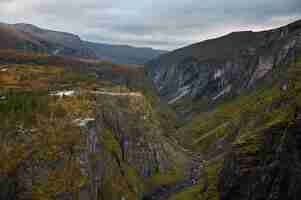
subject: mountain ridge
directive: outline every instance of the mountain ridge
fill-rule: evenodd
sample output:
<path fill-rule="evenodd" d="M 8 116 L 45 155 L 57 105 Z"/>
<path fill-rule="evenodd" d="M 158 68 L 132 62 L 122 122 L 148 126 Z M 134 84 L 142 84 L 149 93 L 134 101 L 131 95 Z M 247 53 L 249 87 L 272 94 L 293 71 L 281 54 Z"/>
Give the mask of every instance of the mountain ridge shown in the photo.
<path fill-rule="evenodd" d="M 231 33 L 215 39 L 208 40 L 185 47 L 163 55 L 158 58 L 151 61 L 146 64 L 146 72 L 149 79 L 153 81 L 161 97 L 171 104 L 180 107 L 179 111 L 185 114 L 191 112 L 182 104 L 181 106 L 181 101 L 186 105 L 192 102 L 203 101 L 206 107 L 211 107 L 212 102 L 219 101 L 224 98 L 239 94 L 255 86 L 256 83 L 268 76 L 271 71 L 281 65 L 291 61 L 300 49 L 301 20 L 300 20 L 285 26 L 267 31 L 257 32 L 248 31 Z M 205 101 L 211 101 L 206 103 Z"/>
<path fill-rule="evenodd" d="M 57 55 L 75 57 L 90 59 L 96 59 L 109 60 L 119 64 L 143 64 L 149 60 L 167 52 L 160 50 L 144 47 L 135 47 L 128 45 L 115 45 L 92 42 L 83 40 L 76 34 L 41 28 L 32 24 L 22 23 L 10 24 L 0 23 L 0 32 L 3 39 L 2 43 L 7 45 L 1 45 L 0 48 L 8 49 L 6 48 L 16 49 L 20 51 L 29 52 L 46 53 L 52 55 Z"/>
<path fill-rule="evenodd" d="M 109 62 L 58 55 L 56 56 L 39 53 L 39 49 L 46 45 L 60 46 L 66 53 L 85 53 L 81 51 L 70 52 L 78 38 L 68 35 L 72 40 L 69 44 L 60 43 L 66 39 L 53 37 L 53 33 L 37 30 L 37 35 L 15 32 L 19 37 L 21 42 L 26 40 L 38 54 L 4 49 L 11 44 L 3 45 L 4 50 L 0 50 L 0 137 L 0 199 L 65 200 L 216 200 L 284 200 L 299 200 L 301 188 L 301 136 L 301 23 L 297 22 L 274 30 L 262 33 L 246 32 L 233 33 L 217 39 L 196 44 L 195 49 L 181 50 L 175 56 L 163 55 L 163 60 L 152 61 L 145 67 L 138 65 L 122 65 Z M 14 31 L 7 27 L 0 30 L 6 32 L 5 37 L 9 38 Z"/>

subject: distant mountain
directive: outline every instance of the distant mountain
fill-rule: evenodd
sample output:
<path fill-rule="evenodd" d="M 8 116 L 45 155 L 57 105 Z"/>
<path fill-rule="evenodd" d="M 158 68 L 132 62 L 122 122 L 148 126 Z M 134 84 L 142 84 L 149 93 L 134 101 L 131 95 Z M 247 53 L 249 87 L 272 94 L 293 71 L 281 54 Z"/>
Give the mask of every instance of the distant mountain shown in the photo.
<path fill-rule="evenodd" d="M 282 200 L 298 200 L 301 194 L 301 20 L 283 27 L 263 32 L 236 32 L 219 38 L 198 43 L 166 54 L 147 63 L 145 67 L 138 65 L 112 64 L 112 62 L 82 58 L 105 57 L 101 50 L 104 45 L 88 44 L 75 35 L 43 30 L 30 25 L 1 25 L 0 32 L 0 105 L 0 200 L 32 199 L 81 200 Z M 47 52 L 57 55 L 31 53 L 27 51 Z M 61 51 L 52 53 L 58 46 Z M 122 47 L 128 52 L 130 47 Z M 163 102 L 157 94 L 161 95 Z"/>
<path fill-rule="evenodd" d="M 96 56 L 100 59 L 110 60 L 114 62 L 115 63 L 124 64 L 122 63 L 131 64 L 144 64 L 145 62 L 158 57 L 161 54 L 167 53 L 167 51 L 157 50 L 150 48 L 139 48 L 126 45 L 114 45 L 104 44 L 89 42 L 84 42 L 86 47 L 93 50 L 96 54 Z"/>
<path fill-rule="evenodd" d="M 8 49 L 6 48 L 21 50 L 19 51 L 46 53 L 52 55 L 56 55 L 76 57 L 86 58 L 91 59 L 95 59 L 97 58 L 94 52 L 88 48 L 84 46 L 83 41 L 77 36 L 73 34 L 66 33 L 42 29 L 33 25 L 27 24 L 16 24 L 12 25 L 8 24 L 0 24 L 1 45 L 0 46 L 1 49 Z"/>
<path fill-rule="evenodd" d="M 103 59 L 112 61 L 117 63 L 130 64 L 143 64 L 148 61 L 155 58 L 166 51 L 155 50 L 150 48 L 139 48 L 128 46 L 101 44 L 84 41 L 78 36 L 73 34 L 62 32 L 43 29 L 33 25 L 24 23 L 14 24 L 8 24 L 0 23 L 0 49 L 16 49 L 20 51 L 31 52 L 46 53 L 52 55 L 66 56 L 90 59 Z"/>

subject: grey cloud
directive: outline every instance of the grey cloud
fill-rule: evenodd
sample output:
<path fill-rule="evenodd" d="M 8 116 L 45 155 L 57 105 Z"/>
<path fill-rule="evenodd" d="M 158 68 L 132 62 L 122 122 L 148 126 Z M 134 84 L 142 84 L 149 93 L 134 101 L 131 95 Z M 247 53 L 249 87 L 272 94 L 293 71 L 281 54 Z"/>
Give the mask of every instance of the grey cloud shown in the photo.
<path fill-rule="evenodd" d="M 301 0 L 251 0 L 180 0 L 133 0 L 129 1 L 121 0 L 74 0 L 70 1 L 58 0 L 17 0 L 0 0 L 0 21 L 12 23 L 24 21 L 28 23 L 36 24 L 43 27 L 76 33 L 88 40 L 103 42 L 118 43 L 142 46 L 150 46 L 156 48 L 172 49 L 176 48 L 205 39 L 219 36 L 228 32 L 248 29 L 259 30 L 275 27 L 288 23 L 301 17 Z"/>

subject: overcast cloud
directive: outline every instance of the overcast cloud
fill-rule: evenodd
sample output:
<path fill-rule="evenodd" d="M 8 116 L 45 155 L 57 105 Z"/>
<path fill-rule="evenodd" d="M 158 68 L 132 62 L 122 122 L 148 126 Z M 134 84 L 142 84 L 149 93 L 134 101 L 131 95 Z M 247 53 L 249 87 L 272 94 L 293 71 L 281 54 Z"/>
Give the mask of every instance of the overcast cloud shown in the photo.
<path fill-rule="evenodd" d="M 97 42 L 119 44 L 127 44 L 137 46 L 146 46 L 170 50 L 203 40 L 219 36 L 233 31 L 246 30 L 253 30 L 255 31 L 277 27 L 301 18 L 301 0 L 71 0 L 0 0 L 0 21 L 8 23 L 18 23 L 22 22 L 31 23 L 46 28 L 75 33 L 79 35 L 84 39 Z"/>

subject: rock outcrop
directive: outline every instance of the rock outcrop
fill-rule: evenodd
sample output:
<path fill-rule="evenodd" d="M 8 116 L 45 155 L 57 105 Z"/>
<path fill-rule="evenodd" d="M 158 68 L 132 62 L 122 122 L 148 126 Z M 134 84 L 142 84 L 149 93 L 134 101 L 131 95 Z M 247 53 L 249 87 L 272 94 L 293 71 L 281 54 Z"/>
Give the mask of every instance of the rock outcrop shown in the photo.
<path fill-rule="evenodd" d="M 296 200 L 300 198 L 301 192 L 301 175 L 300 167 L 301 161 L 300 159 L 301 151 L 300 147 L 301 141 L 300 135 L 301 129 L 300 112 L 296 119 L 289 124 L 285 123 L 281 123 L 273 126 L 260 132 L 258 137 L 262 137 L 262 142 L 252 143 L 250 139 L 248 143 L 242 143 L 234 145 L 232 152 L 225 160 L 224 166 L 220 174 L 220 181 L 219 185 L 220 197 L 221 200 L 241 200 L 245 199 L 252 200 L 259 200 L 263 199 L 268 200 L 280 200 L 284 199 L 291 200 Z M 258 148 L 254 151 L 250 150 L 255 144 Z"/>
<path fill-rule="evenodd" d="M 300 54 L 297 62 L 290 65 L 286 66 L 285 70 L 272 75 L 278 78 L 275 78 L 272 85 L 261 87 L 247 95 L 243 95 L 233 100 L 216 107 L 213 111 L 201 114 L 186 125 L 176 133 L 178 139 L 186 147 L 200 152 L 205 160 L 206 165 L 203 170 L 209 175 L 201 177 L 196 186 L 188 188 L 174 195 L 171 199 L 183 199 L 240 200 L 285 199 L 296 200 L 300 195 L 300 132 L 301 83 L 300 81 L 301 65 Z"/>
<path fill-rule="evenodd" d="M 0 156 L 0 198 L 8 200 L 23 199 L 39 200 L 44 199 L 71 200 L 129 200 L 142 199 L 144 193 L 162 183 L 170 182 L 179 177 L 180 172 L 185 171 L 187 157 L 169 136 L 168 124 L 164 123 L 154 103 L 155 99 L 146 88 L 139 90 L 131 90 L 124 85 L 117 85 L 111 82 L 97 79 L 96 73 L 83 73 L 79 70 L 70 70 L 56 66 L 44 64 L 39 65 L 33 64 L 6 64 L 0 74 L 1 89 L 0 102 L 1 135 Z M 137 84 L 131 83 L 132 87 Z M 123 68 L 123 73 L 127 68 Z M 113 72 L 117 76 L 118 72 Z"/>
<path fill-rule="evenodd" d="M 271 45 L 278 48 L 270 52 L 261 52 L 261 57 L 267 54 L 276 55 L 273 59 L 283 60 L 271 68 L 269 59 L 257 61 L 263 68 L 256 68 L 254 76 L 245 88 L 234 88 L 235 98 L 217 102 L 215 106 L 208 108 L 209 112 L 200 112 L 196 111 L 189 122 L 178 129 L 175 135 L 180 143 L 185 147 L 194 151 L 200 152 L 205 160 L 206 166 L 203 170 L 207 173 L 207 178 L 202 176 L 196 185 L 174 194 L 170 199 L 185 199 L 240 200 L 285 199 L 296 200 L 300 195 L 300 140 L 299 136 L 300 130 L 301 85 L 300 80 L 301 67 L 300 36 L 300 23 L 295 23 L 284 28 L 275 30 L 273 34 L 280 30 L 298 30 L 295 34 L 283 40 L 273 41 Z M 290 49 L 282 45 L 291 39 L 295 45 Z M 222 76 L 225 72 L 221 70 L 213 74 L 213 78 Z M 222 94 L 232 91 L 233 85 L 231 90 L 227 87 L 222 90 Z M 194 102 L 193 106 L 197 108 L 204 105 Z M 222 96 L 218 95 L 213 97 L 215 101 Z M 186 101 L 182 107 L 187 108 Z M 203 91 L 210 93 L 211 89 Z M 285 51 L 287 56 L 282 56 Z"/>
<path fill-rule="evenodd" d="M 186 161 L 185 155 L 174 146 L 170 139 L 165 137 L 152 107 L 142 94 L 128 95 L 124 95 L 121 93 L 99 93 L 97 103 L 97 117 L 94 122 L 90 122 L 84 127 L 84 131 L 87 135 L 87 151 L 83 156 L 83 166 L 89 179 L 86 191 L 82 193 L 82 196 L 90 196 L 90 200 L 125 199 L 140 199 L 147 188 L 146 179 L 157 174 L 163 174 L 181 167 Z"/>
<path fill-rule="evenodd" d="M 300 157 L 301 107 L 301 21 L 274 30 L 256 33 L 250 32 L 233 33 L 218 39 L 207 41 L 178 50 L 149 63 L 146 70 L 148 76 L 155 83 L 160 95 L 179 111 L 190 115 L 192 120 L 180 122 L 172 110 L 159 100 L 144 76 L 143 68 L 136 66 L 115 65 L 107 62 L 84 61 L 41 55 L 30 55 L 7 51 L 1 59 L 0 82 L 4 91 L 0 90 L 0 137 L 0 199 L 13 200 L 17 199 L 100 200 L 138 200 L 145 199 L 193 200 L 197 199 L 218 200 L 278 200 L 282 199 L 297 200 L 301 193 Z M 21 25 L 24 32 L 31 32 L 26 25 Z M 78 38 L 74 38 L 68 46 L 78 42 Z M 43 38 L 45 33 L 40 33 L 39 37 Z M 45 37 L 52 38 L 48 32 Z"/>

